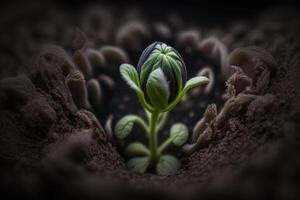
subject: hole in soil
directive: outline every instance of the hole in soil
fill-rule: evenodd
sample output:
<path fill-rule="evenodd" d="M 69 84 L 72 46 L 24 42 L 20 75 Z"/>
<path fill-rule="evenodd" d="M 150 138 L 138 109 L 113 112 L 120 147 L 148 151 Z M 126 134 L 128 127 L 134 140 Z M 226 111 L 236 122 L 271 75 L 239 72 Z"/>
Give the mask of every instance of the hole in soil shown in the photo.
<path fill-rule="evenodd" d="M 235 6 L 228 4 L 229 10 L 222 5 L 210 10 L 206 5 L 197 6 L 179 3 L 167 4 L 163 7 L 150 1 L 151 7 L 130 7 L 129 3 L 104 6 L 95 4 L 86 8 L 86 0 L 83 5 L 74 10 L 72 5 L 66 4 L 67 9 L 47 4 L 21 6 L 15 4 L 16 9 L 4 9 L 0 24 L 4 27 L 0 35 L 0 50 L 1 54 L 0 65 L 0 142 L 1 184 L 6 192 L 19 191 L 13 195 L 31 198 L 43 199 L 50 195 L 59 199 L 82 197 L 100 199 L 104 196 L 114 196 L 126 198 L 145 196 L 163 199 L 167 197 L 193 199 L 204 197 L 253 197 L 257 199 L 276 196 L 280 197 L 297 195 L 297 184 L 294 179 L 299 173 L 299 152 L 297 148 L 299 110 L 299 48 L 298 41 L 299 13 L 297 8 L 272 8 L 265 10 L 263 5 L 252 4 L 256 9 L 249 9 L 249 5 Z M 169 148 L 167 153 L 174 155 L 181 160 L 182 167 L 173 176 L 158 176 L 151 173 L 137 174 L 125 167 L 125 161 L 129 159 L 124 153 L 125 146 L 134 141 L 148 142 L 142 129 L 138 126 L 134 126 L 133 134 L 123 141 L 113 138 L 112 142 L 104 142 L 105 136 L 97 140 L 95 132 L 100 132 L 91 114 L 82 108 L 89 109 L 91 104 L 101 124 L 105 125 L 109 116 L 113 116 L 112 130 L 120 118 L 129 114 L 135 114 L 145 119 L 145 114 L 134 93 L 121 77 L 119 70 L 120 64 L 127 62 L 135 66 L 144 48 L 154 41 L 162 41 L 178 50 L 186 64 L 188 78 L 194 77 L 200 71 L 205 75 L 213 72 L 215 80 L 209 93 L 190 91 L 186 99 L 179 103 L 170 114 L 167 123 L 159 133 L 160 143 L 167 138 L 171 125 L 180 121 L 188 126 L 191 145 L 193 128 L 202 117 L 208 104 L 216 104 L 219 112 L 224 103 L 225 82 L 223 65 L 219 64 L 224 52 L 214 52 L 214 59 L 210 59 L 208 54 L 214 51 L 213 36 L 223 42 L 230 51 L 240 47 L 250 54 L 244 67 L 242 63 L 235 65 L 246 70 L 252 76 L 240 76 L 243 84 L 237 88 L 240 92 L 249 83 L 255 86 L 226 102 L 234 104 L 243 98 L 256 96 L 254 100 L 246 106 L 236 106 L 243 109 L 235 112 L 228 108 L 229 116 L 221 128 L 217 127 L 215 134 L 208 145 L 187 156 L 178 148 Z M 78 38 L 78 44 L 73 44 L 75 27 L 79 27 L 88 40 L 87 45 L 81 43 L 84 38 Z M 56 48 L 50 47 L 38 53 L 39 46 L 45 44 L 56 44 Z M 133 38 L 119 39 L 132 30 L 138 36 Z M 64 80 L 73 73 L 73 90 Z M 99 82 L 103 93 L 94 98 L 89 93 L 99 90 Z M 198 46 L 206 40 L 207 49 L 200 51 Z M 99 109 L 94 103 L 102 96 L 103 102 Z M 103 63 L 101 66 L 89 66 L 87 61 Z M 235 85 L 230 85 L 233 93 L 237 94 Z M 111 56 L 112 50 L 119 53 L 117 57 Z M 160 190 L 157 194 L 155 189 L 166 189 L 166 193 Z M 254 57 L 254 48 L 248 48 L 253 45 L 257 46 Z M 173 12 L 166 9 L 175 5 Z M 80 100 L 73 103 L 69 90 L 75 100 Z M 107 58 L 102 52 L 106 48 Z M 18 74 L 16 78 L 7 78 Z M 38 59 L 29 60 L 33 56 Z M 76 86 L 81 85 L 80 91 Z"/>

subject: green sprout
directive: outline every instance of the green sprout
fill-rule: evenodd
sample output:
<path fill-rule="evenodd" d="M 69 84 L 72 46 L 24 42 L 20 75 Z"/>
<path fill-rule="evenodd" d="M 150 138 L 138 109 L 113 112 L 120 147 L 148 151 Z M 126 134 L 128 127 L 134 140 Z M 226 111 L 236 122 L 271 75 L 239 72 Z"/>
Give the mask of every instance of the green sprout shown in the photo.
<path fill-rule="evenodd" d="M 178 52 L 173 48 L 161 42 L 154 42 L 144 50 L 140 58 L 137 67 L 137 71 L 131 64 L 121 64 L 120 71 L 122 77 L 127 83 L 136 93 L 139 101 L 145 109 L 146 114 L 148 119 L 148 123 L 138 116 L 134 115 L 129 115 L 125 116 L 118 121 L 115 127 L 115 134 L 118 139 L 125 139 L 132 131 L 134 124 L 139 124 L 145 130 L 149 142 L 148 147 L 139 142 L 132 143 L 127 147 L 126 152 L 129 156 L 138 156 L 130 159 L 127 163 L 127 166 L 134 171 L 141 173 L 148 171 L 155 171 L 160 175 L 168 175 L 174 173 L 180 166 L 180 162 L 176 157 L 162 153 L 172 144 L 179 147 L 186 143 L 188 136 L 188 129 L 183 123 L 175 123 L 171 128 L 169 137 L 159 146 L 157 137 L 159 132 L 167 120 L 168 114 L 190 89 L 203 84 L 208 83 L 208 79 L 203 76 L 198 76 L 186 81 L 187 77 L 186 68 L 182 58 Z"/>

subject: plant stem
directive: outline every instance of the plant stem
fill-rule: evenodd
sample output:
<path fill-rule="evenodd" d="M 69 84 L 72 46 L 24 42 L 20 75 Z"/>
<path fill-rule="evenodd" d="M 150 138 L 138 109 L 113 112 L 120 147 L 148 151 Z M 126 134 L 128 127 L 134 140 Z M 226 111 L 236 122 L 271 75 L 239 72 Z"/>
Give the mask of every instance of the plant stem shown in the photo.
<path fill-rule="evenodd" d="M 139 117 L 136 117 L 135 122 L 140 125 L 141 125 L 142 129 L 143 127 L 145 131 L 148 132 L 149 131 L 148 128 L 147 124 L 144 122 L 144 120 Z"/>
<path fill-rule="evenodd" d="M 172 144 L 173 138 L 169 137 L 166 141 L 161 144 L 158 149 L 158 153 L 159 155 L 162 154 L 163 151 L 171 144 Z"/>
<path fill-rule="evenodd" d="M 168 112 L 167 112 L 160 114 L 159 119 L 159 121 L 156 129 L 157 133 L 164 125 L 168 117 Z"/>
<path fill-rule="evenodd" d="M 153 166 L 155 165 L 159 156 L 158 153 L 158 146 L 156 126 L 157 121 L 159 114 L 158 112 L 154 112 L 152 113 L 151 114 L 149 124 L 149 140 L 150 158 L 150 165 Z"/>

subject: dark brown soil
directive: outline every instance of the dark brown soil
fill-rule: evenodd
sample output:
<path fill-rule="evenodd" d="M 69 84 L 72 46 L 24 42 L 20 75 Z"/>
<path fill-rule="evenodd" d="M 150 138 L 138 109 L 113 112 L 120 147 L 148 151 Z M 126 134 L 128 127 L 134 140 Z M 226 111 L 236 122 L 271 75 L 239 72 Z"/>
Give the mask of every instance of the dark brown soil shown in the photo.
<path fill-rule="evenodd" d="M 49 4 L 26 7 L 12 6 L 4 12 L 0 26 L 0 184 L 3 197 L 30 199 L 99 199 L 103 198 L 128 199 L 253 199 L 298 199 L 300 195 L 300 142 L 299 138 L 300 106 L 300 47 L 299 36 L 300 30 L 299 9 L 291 7 L 270 7 L 260 12 L 254 12 L 248 16 L 238 13 L 235 17 L 224 15 L 221 21 L 214 20 L 213 15 L 195 13 L 193 18 L 188 7 L 178 12 L 178 4 L 173 12 L 166 10 L 165 15 L 153 17 L 143 6 L 121 8 L 117 5 L 72 7 Z M 163 41 L 178 49 L 186 63 L 189 77 L 195 76 L 200 69 L 208 65 L 212 67 L 216 77 L 215 85 L 209 94 L 192 96 L 182 103 L 171 113 L 167 124 L 161 132 L 160 140 L 166 137 L 170 126 L 176 122 L 184 122 L 191 133 L 195 124 L 202 116 L 208 104 L 215 103 L 219 112 L 227 99 L 222 98 L 226 88 L 219 65 L 212 59 L 192 48 L 188 42 L 181 44 L 177 37 L 180 32 L 188 30 L 201 30 L 200 40 L 212 35 L 220 39 L 230 52 L 239 47 L 258 46 L 274 57 L 276 64 L 266 88 L 257 92 L 257 98 L 236 113 L 232 113 L 222 128 L 216 130 L 213 140 L 208 144 L 190 155 L 183 154 L 179 149 L 171 148 L 170 151 L 178 155 L 182 162 L 182 167 L 173 175 L 164 177 L 151 174 L 136 174 L 126 168 L 123 150 L 129 140 L 144 140 L 140 129 L 135 127 L 132 136 L 124 142 L 117 141 L 91 122 L 84 109 L 77 107 L 66 83 L 66 75 L 63 67 L 67 59 L 83 45 L 96 49 L 106 45 L 117 45 L 114 38 L 121 26 L 137 19 L 144 23 L 150 35 L 137 41 L 136 49 L 121 47 L 129 57 L 129 63 L 136 65 L 142 50 L 149 42 L 162 39 L 149 31 L 155 22 L 162 21 L 171 28 L 171 36 Z M 112 59 L 108 68 L 100 69 L 94 73 L 95 77 L 101 74 L 109 75 L 115 83 L 115 87 L 111 89 L 104 85 L 102 108 L 92 110 L 103 126 L 111 113 L 114 117 L 113 126 L 120 117 L 130 113 L 144 116 L 142 108 L 138 103 L 135 95 L 120 77 L 118 69 L 120 61 Z M 99 25 L 90 25 L 93 18 L 92 12 L 105 15 L 106 23 L 98 30 L 92 30 Z M 62 51 L 51 52 L 49 46 L 41 52 L 40 47 L 46 44 L 54 44 L 59 46 Z M 84 34 L 78 37 L 78 27 Z M 177 17 L 166 17 L 175 13 Z M 251 64 L 248 70 L 253 71 Z"/>

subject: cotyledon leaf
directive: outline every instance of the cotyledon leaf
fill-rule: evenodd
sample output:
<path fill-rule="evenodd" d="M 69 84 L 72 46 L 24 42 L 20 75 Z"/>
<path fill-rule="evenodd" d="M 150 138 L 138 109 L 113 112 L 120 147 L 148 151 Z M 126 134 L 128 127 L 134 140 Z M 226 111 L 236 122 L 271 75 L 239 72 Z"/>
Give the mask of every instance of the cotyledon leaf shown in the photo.
<path fill-rule="evenodd" d="M 144 173 L 147 169 L 149 165 L 149 157 L 138 157 L 130 159 L 127 163 L 128 168 L 138 173 Z"/>
<path fill-rule="evenodd" d="M 149 149 L 143 144 L 139 142 L 136 142 L 129 144 L 126 149 L 126 154 L 131 155 L 143 155 L 141 156 L 149 155 L 150 153 Z"/>
<path fill-rule="evenodd" d="M 184 87 L 182 92 L 185 93 L 189 90 L 193 88 L 201 85 L 204 84 L 208 83 L 209 79 L 207 77 L 203 76 L 197 76 L 193 78 L 192 78 L 186 82 L 185 86 Z"/>
<path fill-rule="evenodd" d="M 178 123 L 174 124 L 171 128 L 171 132 L 170 134 L 173 139 L 172 142 L 175 146 L 180 146 L 187 142 L 188 136 L 188 130 L 186 126 L 183 124 L 181 123 Z"/>
<path fill-rule="evenodd" d="M 126 116 L 125 116 L 118 121 L 115 127 L 115 136 L 119 139 L 125 139 L 131 132 L 133 128 L 134 122 L 136 120 L 137 116 L 133 115 L 128 115 Z"/>
<path fill-rule="evenodd" d="M 179 160 L 175 157 L 171 155 L 164 155 L 160 157 L 159 162 L 158 161 L 156 168 L 158 176 L 159 175 L 165 176 L 173 174 L 179 169 L 180 165 L 180 164 Z"/>
<path fill-rule="evenodd" d="M 139 93 L 142 93 L 142 89 L 141 91 L 138 75 L 136 70 L 132 65 L 126 64 L 122 64 L 120 67 L 120 73 L 122 77 L 132 89 Z"/>

